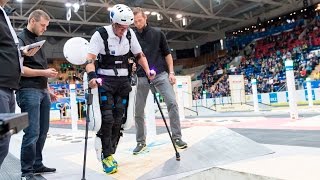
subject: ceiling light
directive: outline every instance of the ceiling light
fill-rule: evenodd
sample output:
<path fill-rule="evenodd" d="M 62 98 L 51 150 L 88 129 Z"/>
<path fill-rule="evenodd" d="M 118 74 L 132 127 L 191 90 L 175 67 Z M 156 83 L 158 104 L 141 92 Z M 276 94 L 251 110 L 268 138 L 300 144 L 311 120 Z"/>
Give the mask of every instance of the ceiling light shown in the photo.
<path fill-rule="evenodd" d="M 187 19 L 188 18 L 184 17 L 182 19 L 182 26 L 186 26 L 187 24 Z"/>
<path fill-rule="evenodd" d="M 145 11 L 144 14 L 149 15 L 150 13 L 150 11 Z"/>
<path fill-rule="evenodd" d="M 162 15 L 158 13 L 157 15 L 157 19 L 158 21 L 163 20 L 163 16 Z"/>
<path fill-rule="evenodd" d="M 79 0 L 80 4 L 81 6 L 82 4 L 82 6 L 86 4 L 86 0 Z"/>
<path fill-rule="evenodd" d="M 17 0 L 17 2 L 21 2 L 20 3 L 24 1 L 22 0 Z"/>
<path fill-rule="evenodd" d="M 71 8 L 68 8 L 66 16 L 67 21 L 70 21 L 71 17 Z"/>
<path fill-rule="evenodd" d="M 153 16 L 158 14 L 158 13 L 154 11 L 150 13 L 152 14 L 150 15 L 154 15 Z"/>
<path fill-rule="evenodd" d="M 74 12 L 78 12 L 79 8 L 80 8 L 80 4 L 79 3 L 75 3 L 72 5 L 73 7 Z"/>
<path fill-rule="evenodd" d="M 66 3 L 65 4 L 66 7 L 71 7 L 72 5 L 72 4 L 68 2 Z"/>
<path fill-rule="evenodd" d="M 179 19 L 182 18 L 182 14 L 177 14 L 176 17 L 177 18 Z"/>

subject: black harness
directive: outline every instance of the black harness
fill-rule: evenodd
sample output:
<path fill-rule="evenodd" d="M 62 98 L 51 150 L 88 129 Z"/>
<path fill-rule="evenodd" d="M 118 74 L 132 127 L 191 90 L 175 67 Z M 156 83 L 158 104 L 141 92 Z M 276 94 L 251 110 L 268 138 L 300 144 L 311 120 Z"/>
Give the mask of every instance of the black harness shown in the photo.
<path fill-rule="evenodd" d="M 104 27 L 100 27 L 97 29 L 104 42 L 106 55 L 99 54 L 98 57 L 98 67 L 102 69 L 112 69 L 117 77 L 118 73 L 117 69 L 128 69 L 129 67 L 128 59 L 133 56 L 130 50 L 129 51 L 127 54 L 120 56 L 115 56 L 110 54 L 110 51 L 108 47 L 108 34 L 105 28 Z M 126 37 L 129 41 L 129 44 L 131 48 L 131 33 L 129 28 L 127 31 Z"/>

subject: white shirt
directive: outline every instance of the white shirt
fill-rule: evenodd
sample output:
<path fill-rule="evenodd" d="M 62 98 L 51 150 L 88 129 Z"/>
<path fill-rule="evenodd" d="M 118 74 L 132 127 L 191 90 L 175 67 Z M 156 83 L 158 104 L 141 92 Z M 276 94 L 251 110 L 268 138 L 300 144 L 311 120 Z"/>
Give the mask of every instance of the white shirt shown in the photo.
<path fill-rule="evenodd" d="M 108 34 L 108 47 L 110 55 L 117 56 L 121 56 L 127 54 L 130 50 L 133 54 L 137 54 L 142 52 L 141 46 L 140 45 L 135 34 L 132 29 L 129 29 L 131 34 L 131 45 L 129 45 L 129 41 L 126 37 L 127 33 L 127 31 L 124 33 L 121 39 L 117 36 L 114 33 L 112 25 L 107 25 L 109 26 L 104 26 Z M 91 38 L 89 45 L 88 52 L 89 53 L 96 55 L 101 54 L 106 55 L 104 41 L 98 31 L 96 31 Z M 111 76 L 115 76 L 115 74 L 113 70 L 107 69 L 98 69 L 97 72 L 99 74 Z M 118 73 L 118 76 L 127 76 L 128 74 L 128 69 L 117 69 Z"/>
<path fill-rule="evenodd" d="M 104 26 L 104 27 L 107 31 L 108 35 L 108 48 L 110 52 L 110 55 L 119 56 L 127 54 L 130 49 L 133 54 L 137 54 L 142 52 L 141 46 L 140 45 L 135 34 L 132 29 L 130 29 L 131 37 L 131 47 L 129 44 L 129 40 L 126 38 L 127 32 L 124 33 L 121 39 L 113 33 L 112 25 Z M 88 53 L 90 53 L 96 55 L 101 54 L 105 55 L 106 54 L 105 49 L 104 42 L 99 32 L 96 31 L 91 38 L 89 45 Z"/>

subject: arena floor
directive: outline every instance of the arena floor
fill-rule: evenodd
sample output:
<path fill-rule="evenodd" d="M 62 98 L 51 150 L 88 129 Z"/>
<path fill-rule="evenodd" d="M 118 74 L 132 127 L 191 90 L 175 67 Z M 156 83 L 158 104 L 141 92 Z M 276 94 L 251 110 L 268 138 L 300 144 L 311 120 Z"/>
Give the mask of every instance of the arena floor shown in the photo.
<path fill-rule="evenodd" d="M 105 175 L 97 159 L 93 145 L 94 141 L 94 133 L 89 132 L 86 179 L 206 179 L 214 174 L 217 179 L 286 179 L 290 180 L 313 179 L 319 179 L 318 165 L 320 158 L 320 114 L 320 108 L 316 108 L 299 110 L 299 120 L 290 120 L 288 110 L 283 110 L 255 113 L 216 113 L 215 115 L 186 117 L 182 122 L 183 139 L 188 143 L 189 147 L 184 150 L 179 150 L 181 157 L 180 163 L 175 160 L 175 153 L 163 123 L 162 119 L 156 118 L 157 136 L 148 137 L 147 143 L 148 147 L 144 153 L 137 155 L 132 155 L 132 151 L 136 144 L 134 127 L 126 131 L 120 143 L 115 157 L 119 163 L 119 171 L 112 175 Z M 36 179 L 61 179 L 70 180 L 82 178 L 84 139 L 84 121 L 79 121 L 79 131 L 72 132 L 69 120 L 51 122 L 51 127 L 44 151 L 44 157 L 45 165 L 57 168 L 57 172 L 52 174 L 45 174 Z M 19 157 L 21 140 L 23 133 L 12 136 L 9 155 L 6 159 L 0 173 L 0 179 L 20 179 L 20 172 Z"/>

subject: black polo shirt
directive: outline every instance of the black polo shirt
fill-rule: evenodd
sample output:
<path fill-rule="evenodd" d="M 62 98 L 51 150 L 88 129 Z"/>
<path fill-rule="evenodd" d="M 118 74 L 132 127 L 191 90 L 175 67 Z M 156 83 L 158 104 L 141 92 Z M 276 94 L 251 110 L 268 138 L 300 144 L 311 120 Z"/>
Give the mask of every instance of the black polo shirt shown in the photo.
<path fill-rule="evenodd" d="M 47 60 L 44 53 L 43 46 L 34 56 L 30 57 L 28 56 L 24 57 L 24 61 L 23 65 L 32 69 L 47 69 L 48 67 Z M 46 89 L 47 87 L 48 78 L 43 76 L 29 77 L 23 77 L 22 75 L 19 85 L 19 89 L 24 88 L 29 88 Z M 24 46 L 30 44 L 40 41 L 40 40 L 37 36 L 37 35 L 31 32 L 26 28 L 21 32 L 18 35 L 20 46 Z"/>
<path fill-rule="evenodd" d="M 142 48 L 142 50 L 146 56 L 150 69 L 153 69 L 159 74 L 164 71 L 168 71 L 168 67 L 165 58 L 170 52 L 166 38 L 163 32 L 159 29 L 154 28 L 147 25 L 143 30 L 141 33 L 135 28 L 134 29 L 134 33 L 135 31 L 138 40 Z M 137 74 L 140 78 L 145 76 L 145 72 L 142 68 L 138 68 Z"/>
<path fill-rule="evenodd" d="M 0 87 L 16 89 L 18 88 L 18 84 L 20 77 L 19 54 L 18 56 L 17 46 L 15 43 L 7 23 L 2 10 L 0 10 Z"/>

